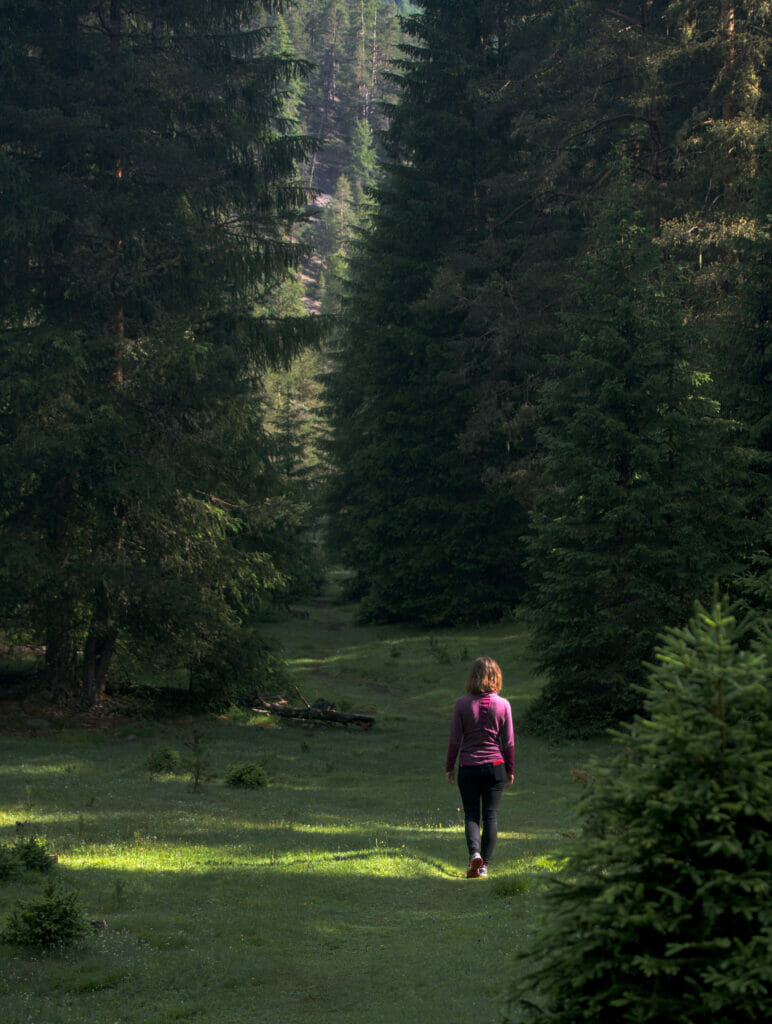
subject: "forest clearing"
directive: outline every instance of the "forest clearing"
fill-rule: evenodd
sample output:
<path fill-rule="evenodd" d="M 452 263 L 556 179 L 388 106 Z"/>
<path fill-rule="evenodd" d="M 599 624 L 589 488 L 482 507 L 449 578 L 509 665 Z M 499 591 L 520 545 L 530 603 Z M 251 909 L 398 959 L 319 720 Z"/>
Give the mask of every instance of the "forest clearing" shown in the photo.
<path fill-rule="evenodd" d="M 58 857 L 54 875 L 79 893 L 87 918 L 106 923 L 69 951 L 32 955 L 3 946 L 0 1018 L 12 1024 L 59 1024 L 193 1021 L 211 1024 L 294 1024 L 302 1021 L 383 1024 L 422 1020 L 434 1024 L 495 1021 L 509 979 L 509 963 L 538 907 L 540 880 L 569 841 L 578 786 L 570 772 L 610 746 L 607 739 L 551 745 L 518 736 L 515 784 L 502 803 L 498 852 L 489 880 L 465 881 L 466 852 L 458 791 L 447 784 L 442 771 L 450 712 L 472 656 L 484 650 L 499 658 L 515 717 L 539 689 L 524 649 L 523 629 L 512 622 L 486 628 L 432 632 L 406 627 L 363 627 L 352 624 L 352 607 L 320 602 L 305 607 L 309 618 L 293 617 L 275 625 L 287 652 L 293 679 L 308 698 L 323 697 L 344 709 L 365 708 L 377 718 L 372 731 L 287 724 L 239 710 L 199 722 L 214 777 L 194 793 L 188 773 L 150 776 L 145 764 L 153 750 L 171 747 L 185 753 L 195 721 L 105 721 L 102 731 L 28 725 L 23 735 L 1 735 L 0 839 L 11 841 L 19 825 L 44 837 Z M 269 784 L 256 790 L 227 787 L 222 780 L 229 763 L 254 760 L 264 763 Z M 40 888 L 31 874 L 0 887 L 0 918 L 13 902 Z M 479 960 L 491 970 L 465 969 Z"/>
<path fill-rule="evenodd" d="M 772 0 L 569 0 L 13 0 L 0 6 L 0 1021 L 14 1023 L 388 1024 L 737 1024 L 767 1020 L 772 986 L 772 202 Z"/>

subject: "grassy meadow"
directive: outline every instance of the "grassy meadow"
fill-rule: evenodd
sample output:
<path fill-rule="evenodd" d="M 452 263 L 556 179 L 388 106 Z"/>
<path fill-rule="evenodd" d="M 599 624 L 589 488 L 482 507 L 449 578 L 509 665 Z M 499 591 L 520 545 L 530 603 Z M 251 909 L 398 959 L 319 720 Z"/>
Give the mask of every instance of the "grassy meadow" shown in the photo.
<path fill-rule="evenodd" d="M 68 727 L 0 737 L 0 841 L 14 841 L 18 825 L 45 837 L 60 859 L 53 876 L 78 893 L 89 920 L 107 923 L 64 952 L 38 954 L 0 943 L 0 1020 L 7 1024 L 165 1024 L 176 1021 L 239 1024 L 488 1024 L 498 1019 L 512 952 L 528 941 L 529 924 L 539 912 L 539 881 L 554 865 L 555 852 L 569 842 L 577 788 L 569 770 L 608 748 L 607 740 L 554 746 L 518 735 L 515 785 L 505 793 L 499 817 L 499 843 L 488 880 L 468 881 L 459 792 L 445 781 L 443 763 L 451 708 L 472 659 L 483 652 L 499 660 L 515 719 L 539 686 L 526 657 L 524 628 L 512 622 L 478 629 L 437 631 L 353 625 L 353 608 L 321 600 L 274 627 L 286 650 L 294 680 L 309 702 L 323 696 L 341 710 L 368 711 L 377 716 L 373 730 L 282 723 L 243 712 L 194 720 L 124 723 L 96 733 Z M 145 761 L 162 746 L 183 752 L 196 727 L 215 776 L 196 793 L 186 773 L 150 777 Z M 263 761 L 270 783 L 259 790 L 241 790 L 223 785 L 224 770 L 236 761 Z M 0 884 L 0 925 L 14 903 L 42 891 L 42 878 L 29 872 Z"/>

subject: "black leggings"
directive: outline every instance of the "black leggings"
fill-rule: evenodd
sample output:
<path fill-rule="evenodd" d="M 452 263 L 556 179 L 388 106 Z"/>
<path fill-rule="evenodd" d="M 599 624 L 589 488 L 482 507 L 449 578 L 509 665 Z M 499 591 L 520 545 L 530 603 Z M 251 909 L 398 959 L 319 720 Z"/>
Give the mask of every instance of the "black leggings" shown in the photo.
<path fill-rule="evenodd" d="M 458 784 L 462 799 L 465 817 L 465 834 L 470 857 L 479 852 L 486 864 L 493 853 L 497 837 L 497 812 L 507 778 L 504 764 L 487 764 L 472 766 L 460 766 L 458 772 Z M 482 843 L 480 831 L 480 809 L 482 803 Z"/>

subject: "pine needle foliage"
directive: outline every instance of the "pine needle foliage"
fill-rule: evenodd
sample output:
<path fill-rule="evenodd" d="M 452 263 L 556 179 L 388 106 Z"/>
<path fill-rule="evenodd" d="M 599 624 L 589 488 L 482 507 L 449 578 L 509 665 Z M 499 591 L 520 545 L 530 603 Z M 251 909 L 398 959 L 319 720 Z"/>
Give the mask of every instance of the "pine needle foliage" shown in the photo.
<path fill-rule="evenodd" d="M 772 645 L 760 638 L 748 644 L 747 627 L 737 623 L 726 601 L 716 600 L 709 610 L 698 605 L 687 627 L 667 632 L 649 674 L 644 714 L 618 732 L 619 753 L 607 764 L 591 765 L 589 791 L 581 803 L 584 827 L 561 878 L 549 896 L 548 912 L 527 953 L 518 957 L 507 1021 L 549 1021 L 555 1024 L 730 1024 L 766 1020 L 772 986 L 772 841 L 769 834 L 772 815 Z"/>
<path fill-rule="evenodd" d="M 123 0 L 0 4 L 0 106 L 0 378 L 0 613 L 8 626 L 25 629 L 47 643 L 51 681 L 73 690 L 75 651 L 82 649 L 81 698 L 84 707 L 99 702 L 117 643 L 168 645 L 194 659 L 224 632 L 260 611 L 284 582 L 281 562 L 265 539 L 281 517 L 281 504 L 270 505 L 283 486 L 260 414 L 262 378 L 320 335 L 311 318 L 268 316 L 269 295 L 298 264 L 303 252 L 291 236 L 307 197 L 294 169 L 314 148 L 310 140 L 290 132 L 283 114 L 285 86 L 306 69 L 302 61 L 269 52 L 265 16 L 282 5 L 271 0 L 193 0 L 184 4 Z"/>
<path fill-rule="evenodd" d="M 5 942 L 35 950 L 48 950 L 69 945 L 87 933 L 88 927 L 77 893 L 54 882 L 48 882 L 41 896 L 37 899 L 19 902 L 10 912 L 2 937 Z"/>
<path fill-rule="evenodd" d="M 35 836 L 30 836 L 29 838 L 17 840 L 15 849 L 20 862 L 28 871 L 46 872 L 52 870 L 55 860 L 45 839 Z"/>
<path fill-rule="evenodd" d="M 373 191 L 378 204 L 368 232 L 350 264 L 350 287 L 328 392 L 333 427 L 330 535 L 334 553 L 356 572 L 355 592 L 363 599 L 363 616 L 377 620 L 411 620 L 429 623 L 494 619 L 516 602 L 519 591 L 519 525 L 508 500 L 485 490 L 480 461 L 458 443 L 472 408 L 470 388 L 457 376 L 452 347 L 464 314 L 443 299 L 438 270 L 450 254 L 487 230 L 483 183 L 505 163 L 511 142 L 506 121 L 494 125 L 481 113 L 486 105 L 479 79 L 500 79 L 505 58 L 498 27 L 512 3 L 479 4 L 456 0 L 430 0 L 403 23 L 411 38 L 395 67 L 400 94 L 383 141 L 387 159 L 385 182 Z"/>
<path fill-rule="evenodd" d="M 529 613 L 534 625 L 534 650 L 550 682 L 527 716 L 530 727 L 563 735 L 589 735 L 639 710 L 642 661 L 650 658 L 663 623 L 684 619 L 695 594 L 707 597 L 715 579 L 726 573 L 743 528 L 741 491 L 732 464 L 728 425 L 720 418 L 715 393 L 695 354 L 700 347 L 693 331 L 686 328 L 677 267 L 662 257 L 637 207 L 635 184 L 621 167 L 614 193 L 599 212 L 587 254 L 576 263 L 577 309 L 562 316 L 569 353 L 561 362 L 556 379 L 544 386 L 540 402 L 543 487 L 535 497 L 529 551 L 534 581 Z M 706 506 L 705 494 L 711 494 L 716 502 Z"/>

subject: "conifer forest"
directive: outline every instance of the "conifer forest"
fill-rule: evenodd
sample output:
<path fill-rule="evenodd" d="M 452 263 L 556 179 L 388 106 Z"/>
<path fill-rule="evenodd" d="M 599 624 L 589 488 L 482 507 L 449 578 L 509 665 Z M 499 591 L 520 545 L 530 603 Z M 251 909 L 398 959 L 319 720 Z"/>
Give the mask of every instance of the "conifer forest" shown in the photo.
<path fill-rule="evenodd" d="M 185 670 L 192 703 L 209 709 L 227 702 L 245 677 L 281 678 L 282 656 L 267 627 L 275 613 L 316 592 L 330 566 L 342 569 L 363 621 L 441 627 L 518 617 L 527 622 L 545 687 L 528 711 L 528 727 L 548 735 L 588 736 L 639 712 L 645 669 L 662 634 L 719 590 L 764 628 L 772 593 L 770 482 L 772 449 L 772 111 L 770 104 L 771 0 L 422 0 L 0 0 L 0 641 L 45 650 L 45 684 L 89 709 L 108 693 L 115 664 Z"/>

